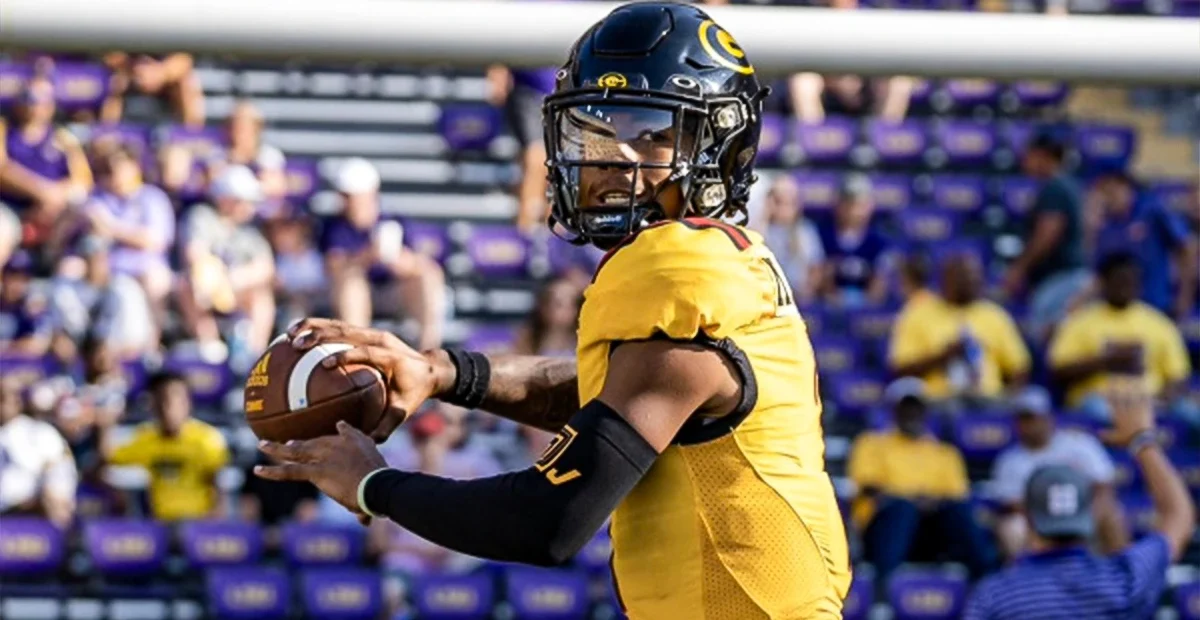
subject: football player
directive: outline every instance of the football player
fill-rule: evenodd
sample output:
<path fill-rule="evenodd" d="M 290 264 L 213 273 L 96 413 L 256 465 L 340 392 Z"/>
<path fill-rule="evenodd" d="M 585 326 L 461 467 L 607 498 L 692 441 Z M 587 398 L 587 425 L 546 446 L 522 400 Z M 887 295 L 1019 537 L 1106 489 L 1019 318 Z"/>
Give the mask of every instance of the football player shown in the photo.
<path fill-rule="evenodd" d="M 428 396 L 483 410 L 558 433 L 539 461 L 528 469 L 490 478 L 460 481 L 387 468 L 369 437 L 343 424 L 338 436 L 262 448 L 280 464 L 261 468 L 260 476 L 310 481 L 363 517 L 385 517 L 436 543 L 480 558 L 542 565 L 566 563 L 610 519 L 617 594 L 630 618 L 709 620 L 838 618 L 851 579 L 845 532 L 825 465 L 817 375 L 810 339 L 779 266 L 758 235 L 721 219 L 745 217 L 765 90 L 736 40 L 693 5 L 652 2 L 621 6 L 583 34 L 559 74 L 557 91 L 545 100 L 545 136 L 553 200 L 551 226 L 609 250 L 584 296 L 576 361 L 446 350 L 417 353 L 389 334 L 311 318 L 292 329 L 295 345 L 304 349 L 322 341 L 348 341 L 356 347 L 324 361 L 328 365 L 367 363 L 378 368 L 389 382 L 389 417 L 372 435 L 381 441 Z"/>

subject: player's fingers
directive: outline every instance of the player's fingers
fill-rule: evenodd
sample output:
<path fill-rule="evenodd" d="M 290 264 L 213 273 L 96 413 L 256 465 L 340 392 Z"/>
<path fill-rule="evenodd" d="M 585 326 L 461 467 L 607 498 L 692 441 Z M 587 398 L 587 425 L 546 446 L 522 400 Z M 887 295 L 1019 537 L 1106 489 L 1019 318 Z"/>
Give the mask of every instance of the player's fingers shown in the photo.
<path fill-rule="evenodd" d="M 259 449 L 269 457 L 279 462 L 307 463 L 314 460 L 314 446 L 306 441 L 290 441 L 285 444 L 271 441 L 260 441 Z"/>
<path fill-rule="evenodd" d="M 390 436 L 403 422 L 407 416 L 407 411 L 396 410 L 392 407 L 389 407 L 387 414 L 382 417 L 376 427 L 370 431 L 370 438 L 376 443 L 381 443 L 387 440 Z"/>
<path fill-rule="evenodd" d="M 256 475 L 262 478 L 279 481 L 311 481 L 316 469 L 309 465 L 294 463 L 286 463 L 278 465 L 259 465 L 255 466 L 254 471 Z"/>
<path fill-rule="evenodd" d="M 354 348 L 339 352 L 329 356 L 322 360 L 322 365 L 326 368 L 330 368 L 355 364 L 364 364 L 386 373 L 392 357 L 388 351 L 374 346 L 359 346 Z"/>

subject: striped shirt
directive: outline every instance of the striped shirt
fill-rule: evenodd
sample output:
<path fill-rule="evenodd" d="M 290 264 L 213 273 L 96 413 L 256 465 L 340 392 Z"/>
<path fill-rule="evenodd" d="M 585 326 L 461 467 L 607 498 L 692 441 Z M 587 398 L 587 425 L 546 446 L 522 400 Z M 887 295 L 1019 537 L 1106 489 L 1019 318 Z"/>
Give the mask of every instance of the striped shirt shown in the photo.
<path fill-rule="evenodd" d="M 1091 555 L 1082 546 L 1032 555 L 1023 559 L 1014 566 L 981 582 L 972 594 L 962 620 L 1144 620 L 1152 617 L 1166 585 L 1166 573 L 1170 560 L 1169 546 L 1165 538 L 1157 533 L 1146 537 L 1119 554 L 1107 557 Z"/>

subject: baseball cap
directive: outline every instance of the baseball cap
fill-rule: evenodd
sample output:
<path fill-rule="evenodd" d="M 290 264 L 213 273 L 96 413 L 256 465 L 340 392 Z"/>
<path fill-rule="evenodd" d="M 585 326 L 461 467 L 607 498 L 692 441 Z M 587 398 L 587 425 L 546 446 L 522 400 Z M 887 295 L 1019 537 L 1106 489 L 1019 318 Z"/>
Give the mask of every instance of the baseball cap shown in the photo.
<path fill-rule="evenodd" d="M 1027 386 L 1018 393 L 1013 400 L 1013 410 L 1015 414 L 1020 415 L 1049 416 L 1053 413 L 1050 395 L 1046 389 L 1039 386 Z"/>
<path fill-rule="evenodd" d="M 226 168 L 213 182 L 211 192 L 214 199 L 228 197 L 254 202 L 262 200 L 263 196 L 260 184 L 256 176 L 248 167 L 240 165 L 234 165 Z"/>
<path fill-rule="evenodd" d="M 883 390 L 883 399 L 889 406 L 893 406 L 906 399 L 915 399 L 923 403 L 927 402 L 925 383 L 921 379 L 914 377 L 903 377 L 892 382 Z"/>
<path fill-rule="evenodd" d="M 349 194 L 368 193 L 378 190 L 381 182 L 379 173 L 373 165 L 365 159 L 356 157 L 345 160 L 335 172 L 333 184 L 338 192 Z"/>
<path fill-rule="evenodd" d="M 1025 493 L 1025 509 L 1034 531 L 1041 536 L 1049 538 L 1076 537 L 1089 537 L 1094 530 L 1094 521 L 1092 513 L 1092 485 L 1088 478 L 1070 466 L 1062 465 L 1049 465 L 1036 470 L 1028 480 Z"/>

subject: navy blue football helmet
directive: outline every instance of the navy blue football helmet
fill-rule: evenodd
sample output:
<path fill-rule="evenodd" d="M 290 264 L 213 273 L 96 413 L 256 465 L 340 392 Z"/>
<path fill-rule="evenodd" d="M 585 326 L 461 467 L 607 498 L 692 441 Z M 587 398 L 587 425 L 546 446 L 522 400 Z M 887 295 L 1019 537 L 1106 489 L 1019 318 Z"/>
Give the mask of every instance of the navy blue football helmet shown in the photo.
<path fill-rule="evenodd" d="M 549 226 L 575 243 L 609 247 L 645 225 L 668 217 L 659 201 L 666 191 L 677 191 L 683 202 L 683 215 L 744 220 L 761 126 L 761 103 L 769 90 L 761 86 L 745 54 L 731 35 L 695 6 L 660 1 L 622 5 L 592 27 L 572 47 L 568 61 L 557 74 L 557 90 L 544 101 L 543 118 L 552 209 Z M 581 181 L 589 169 L 620 170 L 621 186 L 581 191 Z M 641 191 L 654 178 L 653 192 Z"/>

